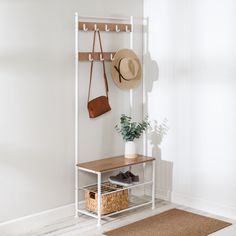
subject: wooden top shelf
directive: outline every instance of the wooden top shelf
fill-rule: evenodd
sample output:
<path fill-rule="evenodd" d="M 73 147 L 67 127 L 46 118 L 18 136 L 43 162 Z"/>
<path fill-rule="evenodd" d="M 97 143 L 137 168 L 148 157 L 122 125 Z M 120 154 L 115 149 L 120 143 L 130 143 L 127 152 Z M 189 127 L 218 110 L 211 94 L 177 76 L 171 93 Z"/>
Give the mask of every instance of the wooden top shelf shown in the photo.
<path fill-rule="evenodd" d="M 85 169 L 89 171 L 96 172 L 104 172 L 120 168 L 129 166 L 148 162 L 153 161 L 156 159 L 152 157 L 142 156 L 144 155 L 138 155 L 138 157 L 133 159 L 124 158 L 124 156 L 117 156 L 103 159 L 99 160 L 92 161 L 79 164 L 76 165 L 80 168 L 81 168 Z"/>

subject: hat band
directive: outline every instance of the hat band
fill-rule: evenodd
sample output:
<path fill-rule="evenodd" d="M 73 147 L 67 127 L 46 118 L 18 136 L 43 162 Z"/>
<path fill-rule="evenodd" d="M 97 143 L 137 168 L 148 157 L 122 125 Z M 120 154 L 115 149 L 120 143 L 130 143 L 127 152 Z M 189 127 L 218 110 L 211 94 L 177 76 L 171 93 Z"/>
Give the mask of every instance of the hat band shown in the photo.
<path fill-rule="evenodd" d="M 129 81 L 137 79 L 135 78 L 131 79 L 127 79 L 121 74 L 120 69 L 121 60 L 125 58 L 121 58 L 119 61 L 118 66 L 119 67 L 115 66 L 114 67 L 118 73 L 119 75 L 119 81 L 121 84 L 122 80 L 122 79 L 129 82 Z"/>

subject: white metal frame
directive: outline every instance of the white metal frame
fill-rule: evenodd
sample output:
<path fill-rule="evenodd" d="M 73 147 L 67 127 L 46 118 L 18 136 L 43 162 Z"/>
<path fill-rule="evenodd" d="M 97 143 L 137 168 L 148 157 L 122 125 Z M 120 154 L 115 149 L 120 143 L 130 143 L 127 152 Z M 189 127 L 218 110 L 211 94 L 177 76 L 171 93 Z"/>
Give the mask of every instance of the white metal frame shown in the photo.
<path fill-rule="evenodd" d="M 79 96 L 78 91 L 79 91 L 78 86 L 78 13 L 75 13 L 75 125 L 75 132 L 74 136 L 75 140 L 75 206 L 76 212 L 75 217 L 78 217 L 79 201 L 78 181 L 78 173 L 77 166 L 79 158 L 78 151 L 78 137 L 79 133 L 78 126 L 79 122 L 78 117 L 79 114 L 78 107 Z"/>
<path fill-rule="evenodd" d="M 97 210 L 97 214 L 84 210 L 77 208 L 76 209 L 76 215 L 78 218 L 78 213 L 84 214 L 93 217 L 97 219 L 97 225 L 100 226 L 101 224 L 101 219 L 104 218 L 117 214 L 141 207 L 147 205 L 151 204 L 153 210 L 155 207 L 155 160 L 152 161 L 152 180 L 145 181 L 137 184 L 136 184 L 113 191 L 113 193 L 116 192 L 123 191 L 127 189 L 130 190 L 133 188 L 142 186 L 151 185 L 152 187 L 152 193 L 151 200 L 146 202 L 129 207 L 125 209 L 108 214 L 104 215 L 101 215 L 101 203 L 102 195 L 110 194 L 110 192 L 102 194 L 101 192 L 102 178 L 102 173 L 110 172 L 110 170 L 108 171 L 100 172 L 92 171 L 88 169 L 77 167 L 77 172 L 82 171 L 95 174 L 97 175 L 98 196 Z M 81 188 L 78 186 L 80 185 L 76 186 L 77 192 L 80 190 L 84 190 L 86 188 L 93 185 L 92 183 L 91 185 L 83 186 L 85 187 Z M 146 164 L 143 169 L 145 171 Z M 130 165 L 129 168 L 131 167 Z"/>
<path fill-rule="evenodd" d="M 82 16 L 84 15 L 79 16 L 78 13 L 75 13 L 75 135 L 74 133 L 75 139 L 75 217 L 79 217 L 79 213 L 87 215 L 92 217 L 97 218 L 97 225 L 100 226 L 101 224 L 101 219 L 113 215 L 133 209 L 147 205 L 152 203 L 152 209 L 156 208 L 155 207 L 155 161 L 152 161 L 152 168 L 153 166 L 152 175 L 152 181 L 145 181 L 145 179 L 143 183 L 137 184 L 131 186 L 117 191 L 122 191 L 125 189 L 129 189 L 130 192 L 132 188 L 144 185 L 144 188 L 148 184 L 152 184 L 152 200 L 135 206 L 130 207 L 126 209 L 109 214 L 102 216 L 101 213 L 101 200 L 102 196 L 101 192 L 102 174 L 101 172 L 92 171 L 84 168 L 76 167 L 79 162 L 79 152 L 78 154 L 79 146 L 78 139 L 79 133 L 79 113 L 78 109 L 79 95 L 79 90 L 78 65 L 79 67 L 78 60 L 78 53 L 79 49 L 78 40 L 78 25 L 79 19 L 88 19 L 111 20 L 126 21 L 130 21 L 131 26 L 130 39 L 130 49 L 133 49 L 133 42 L 134 20 L 133 16 L 120 18 L 121 17 L 110 17 L 88 16 Z M 98 195 L 98 207 L 97 214 L 91 213 L 85 210 L 79 209 L 79 171 L 83 171 L 95 174 L 97 175 Z M 133 90 L 130 90 L 130 108 L 129 112 L 132 116 L 133 104 Z M 145 173 L 146 165 L 144 162 L 143 166 L 144 178 L 145 178 Z M 129 166 L 130 171 L 132 166 Z"/>

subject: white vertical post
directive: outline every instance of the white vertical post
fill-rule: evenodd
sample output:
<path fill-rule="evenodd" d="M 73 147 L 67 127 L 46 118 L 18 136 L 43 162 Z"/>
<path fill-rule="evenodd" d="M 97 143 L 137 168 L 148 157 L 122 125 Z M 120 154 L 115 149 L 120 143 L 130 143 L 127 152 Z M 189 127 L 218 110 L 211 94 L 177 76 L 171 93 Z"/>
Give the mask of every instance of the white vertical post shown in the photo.
<path fill-rule="evenodd" d="M 130 34 L 130 48 L 132 51 L 133 47 L 133 28 L 134 30 L 133 23 L 133 16 L 130 16 L 131 31 Z M 130 89 L 129 93 L 130 101 L 130 108 L 129 113 L 130 117 L 132 117 L 133 109 L 133 89 Z M 132 168 L 133 167 L 129 166 L 129 170 L 131 173 Z M 131 195 L 131 189 L 129 189 L 129 195 Z"/>
<path fill-rule="evenodd" d="M 75 139 L 75 178 L 75 217 L 78 217 L 79 199 L 79 188 L 78 183 L 79 185 L 78 174 L 78 169 L 76 165 L 78 164 L 78 13 L 75 13 L 75 125 L 74 137 Z"/>
<path fill-rule="evenodd" d="M 134 23 L 133 16 L 130 16 L 131 31 L 130 34 L 130 48 L 132 51 L 133 47 L 133 37 L 134 31 L 133 33 L 134 29 Z M 129 112 L 131 117 L 132 117 L 133 107 L 133 89 L 130 89 L 130 94 L 129 92 L 130 100 L 130 110 Z"/>
<path fill-rule="evenodd" d="M 147 95 L 146 86 L 146 79 L 145 81 L 146 75 L 146 69 L 145 58 L 148 52 L 148 18 L 146 21 L 144 17 L 142 24 L 143 37 L 142 40 L 143 45 L 142 50 L 142 56 L 143 54 L 142 61 L 142 115 L 143 119 L 147 112 L 147 108 L 148 104 L 147 105 L 147 100 L 146 93 Z M 146 130 L 143 136 L 143 154 L 147 156 L 148 155 L 147 144 L 147 132 Z"/>
<path fill-rule="evenodd" d="M 97 174 L 97 178 L 98 192 L 98 196 L 97 211 L 98 219 L 97 226 L 101 226 L 101 172 L 99 172 Z"/>
<path fill-rule="evenodd" d="M 155 170 L 156 162 L 154 159 L 152 162 L 153 167 L 152 176 L 152 209 L 155 209 Z"/>
<path fill-rule="evenodd" d="M 142 37 L 143 35 L 142 42 L 142 118 L 144 119 L 145 108 L 146 96 L 145 78 L 145 68 L 144 64 L 145 60 L 145 56 L 147 52 L 146 42 L 145 19 L 142 19 Z M 145 132 L 143 135 L 143 155 L 147 156 L 146 144 L 147 140 L 147 131 L 145 131 Z M 144 183 L 146 179 L 146 163 L 143 163 L 143 173 Z M 144 196 L 146 193 L 146 187 L 144 184 Z"/>

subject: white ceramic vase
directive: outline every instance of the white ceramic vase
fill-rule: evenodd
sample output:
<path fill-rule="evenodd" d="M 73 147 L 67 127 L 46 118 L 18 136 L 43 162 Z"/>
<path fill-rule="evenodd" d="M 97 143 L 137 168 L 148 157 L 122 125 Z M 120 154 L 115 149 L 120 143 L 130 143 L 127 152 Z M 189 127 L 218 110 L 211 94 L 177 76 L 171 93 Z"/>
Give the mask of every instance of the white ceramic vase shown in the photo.
<path fill-rule="evenodd" d="M 136 143 L 133 141 L 128 141 L 126 142 L 125 143 L 125 158 L 129 158 L 133 159 L 131 158 L 135 158 L 137 157 L 136 148 Z"/>

